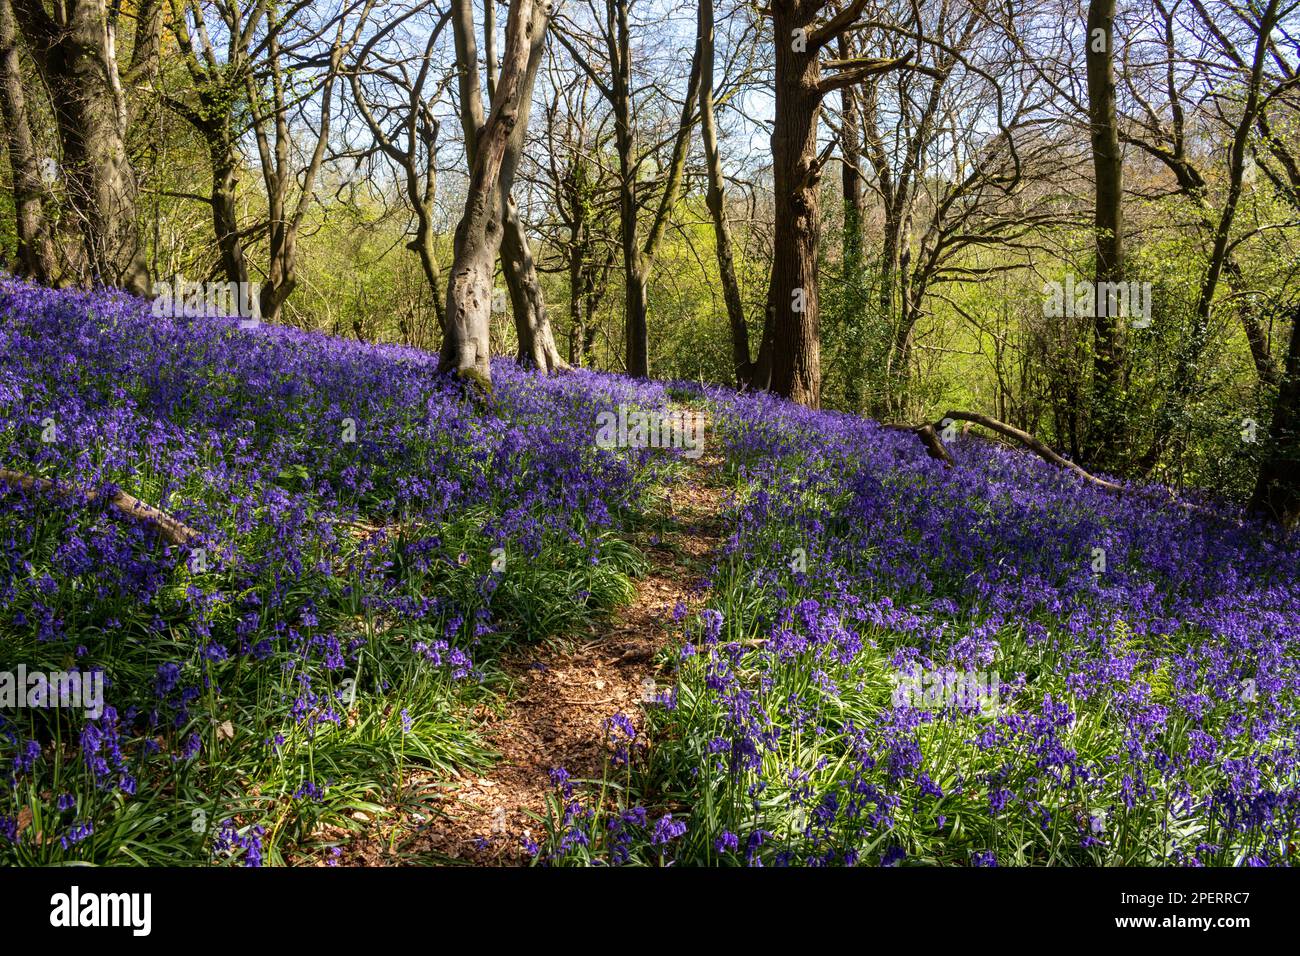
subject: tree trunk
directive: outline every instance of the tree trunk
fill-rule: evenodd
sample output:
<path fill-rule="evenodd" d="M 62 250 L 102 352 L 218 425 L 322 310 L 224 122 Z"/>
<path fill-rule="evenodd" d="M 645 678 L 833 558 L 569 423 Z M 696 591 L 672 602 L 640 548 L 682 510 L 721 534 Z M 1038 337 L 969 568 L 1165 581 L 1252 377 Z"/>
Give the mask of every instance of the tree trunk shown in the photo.
<path fill-rule="evenodd" d="M 518 341 L 518 360 L 524 365 L 549 374 L 569 368 L 555 343 L 536 267 L 513 196 L 507 195 L 505 201 L 504 226 L 501 250 L 502 268 L 511 299 Z"/>
<path fill-rule="evenodd" d="M 22 84 L 22 69 L 11 0 L 0 0 L 0 109 L 3 113 L 15 208 L 16 254 L 16 271 L 43 284 L 52 284 L 57 270 L 45 205 L 47 193 L 40 171 Z"/>
<path fill-rule="evenodd" d="M 57 21 L 48 14 L 41 0 L 13 0 L 13 11 L 49 93 L 62 149 L 62 169 L 72 211 L 78 221 L 92 282 L 119 286 L 142 296 L 150 292 L 149 274 L 137 221 L 137 183 L 124 146 L 129 113 L 116 62 L 115 31 L 103 0 L 72 0 L 54 7 Z"/>
<path fill-rule="evenodd" d="M 228 281 L 242 283 L 248 282 L 248 269 L 239 226 L 237 204 L 238 171 L 240 162 L 232 143 L 219 139 L 209 142 L 209 151 L 212 174 L 211 200 L 214 230 L 223 270 Z"/>
<path fill-rule="evenodd" d="M 647 271 L 642 262 L 638 238 L 635 187 L 634 141 L 631 112 L 630 44 L 627 0 L 607 0 L 607 35 L 611 64 L 610 89 L 615 122 L 615 139 L 620 167 L 618 194 L 621 244 L 624 270 L 626 371 L 630 376 L 648 378 Z"/>
<path fill-rule="evenodd" d="M 518 115 L 502 164 L 498 189 L 500 194 L 502 229 L 500 252 L 502 269 L 511 300 L 518 343 L 517 359 L 523 364 L 547 374 L 569 368 L 555 343 L 536 266 L 512 190 L 518 162 L 527 136 L 533 91 L 545 44 L 545 34 L 549 23 L 550 6 L 543 2 L 533 2 L 529 23 L 529 43 L 525 68 L 521 81 Z M 489 61 L 495 56 L 489 50 Z"/>
<path fill-rule="evenodd" d="M 1292 309 L 1290 341 L 1273 411 L 1268 444 L 1250 503 L 1250 510 L 1261 514 L 1291 530 L 1300 525 L 1300 308 Z"/>
<path fill-rule="evenodd" d="M 843 237 L 842 244 L 843 266 L 846 285 L 850 290 L 849 307 L 859 312 L 864 304 L 861 299 L 862 285 L 863 247 L 862 229 L 865 209 L 861 168 L 861 134 L 855 90 L 851 85 L 841 90 L 841 180 L 843 207 Z M 847 40 L 842 35 L 838 40 L 838 54 L 841 60 L 849 60 L 850 52 Z"/>
<path fill-rule="evenodd" d="M 818 88 L 820 69 L 816 49 L 797 49 L 790 39 L 796 30 L 809 31 L 816 10 L 781 2 L 772 6 L 775 34 L 775 111 L 772 138 L 775 215 L 772 264 L 767 301 L 767 320 L 759 365 L 768 377 L 768 388 L 777 394 L 816 409 L 820 405 L 821 385 L 817 256 L 821 225 L 818 191 L 817 130 L 823 94 Z"/>
<path fill-rule="evenodd" d="M 533 7 L 541 0 L 512 0 L 509 9 L 501 72 L 490 114 L 475 134 L 465 210 L 455 230 L 455 254 L 448 282 L 446 314 L 447 329 L 440 366 L 490 386 L 490 323 L 494 266 L 502 238 L 500 176 L 509 151 L 519 139 L 512 135 L 520 119 L 527 70 L 537 22 Z M 457 53 L 462 69 L 477 74 L 477 58 L 468 56 L 465 36 L 474 34 L 471 18 L 466 31 L 465 14 L 472 18 L 473 4 L 461 1 L 454 8 Z"/>
<path fill-rule="evenodd" d="M 584 291 L 585 273 L 583 266 L 583 247 L 579 238 L 582 231 L 581 222 L 576 222 L 571 234 L 572 239 L 568 249 L 568 258 L 570 321 L 570 330 L 568 354 L 568 361 L 571 366 L 579 366 L 586 363 L 580 355 L 580 344 L 585 333 L 585 323 L 582 305 Z"/>
<path fill-rule="evenodd" d="M 890 361 L 890 393 L 887 397 L 887 407 L 891 415 L 898 415 L 907 413 L 909 383 L 912 372 L 911 361 L 913 354 L 913 331 L 921 316 L 923 293 L 916 290 L 910 280 L 910 274 L 900 273 L 901 277 L 906 279 L 900 291 L 898 306 L 898 319 L 895 328 Z"/>
<path fill-rule="evenodd" d="M 863 240 L 864 200 L 860 170 L 861 154 L 861 135 L 855 91 L 850 85 L 841 90 L 841 119 L 839 144 L 841 160 L 842 237 L 841 248 L 842 323 L 845 336 L 853 353 L 844 388 L 844 400 L 848 410 L 858 412 L 863 405 L 861 365 L 858 358 L 866 344 L 864 315 L 865 309 L 865 290 L 863 262 Z M 841 60 L 849 59 L 849 45 L 842 35 L 838 40 L 838 55 Z"/>
<path fill-rule="evenodd" d="M 247 283 L 249 271 L 239 223 L 237 196 L 239 173 L 242 162 L 235 132 L 237 93 L 247 83 L 245 58 L 237 53 L 229 70 L 218 75 L 208 71 L 195 49 L 195 39 L 184 16 L 170 18 L 169 28 L 175 40 L 178 53 L 189 74 L 198 105 L 193 107 L 183 99 L 163 95 L 163 100 L 174 113 L 189 124 L 205 144 L 208 154 L 211 178 L 209 196 L 215 239 L 223 273 L 227 281 Z M 199 34 L 205 51 L 215 58 L 209 35 L 204 31 Z"/>
<path fill-rule="evenodd" d="M 700 57 L 700 102 L 702 137 L 708 177 L 706 201 L 714 227 L 716 257 L 731 336 L 734 371 L 738 387 L 743 388 L 749 384 L 753 373 L 746 321 L 735 269 L 731 234 L 726 215 L 724 178 L 717 133 L 713 93 L 715 45 L 713 0 L 698 0 L 697 41 Z"/>
<path fill-rule="evenodd" d="M 1116 106 L 1114 60 L 1114 30 L 1115 0 L 1089 0 L 1085 56 L 1095 188 L 1094 228 L 1096 245 L 1094 331 L 1094 385 L 1092 407 L 1092 457 L 1102 464 L 1112 463 L 1123 426 L 1121 367 L 1122 359 L 1117 297 L 1101 295 L 1101 290 L 1123 280 L 1122 162 Z"/>

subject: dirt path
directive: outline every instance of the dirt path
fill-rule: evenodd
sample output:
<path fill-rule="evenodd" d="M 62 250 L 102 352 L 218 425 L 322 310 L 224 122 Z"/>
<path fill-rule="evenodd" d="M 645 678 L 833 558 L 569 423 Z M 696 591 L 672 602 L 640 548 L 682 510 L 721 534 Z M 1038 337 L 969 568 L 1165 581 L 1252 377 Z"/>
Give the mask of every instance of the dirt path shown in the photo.
<path fill-rule="evenodd" d="M 527 863 L 520 839 L 525 833 L 540 841 L 542 832 L 536 817 L 545 814 L 550 769 L 563 766 L 574 777 L 600 776 L 606 752 L 606 718 L 621 712 L 639 726 L 649 682 L 663 680 L 657 657 L 678 632 L 672 614 L 679 602 L 695 608 L 703 597 L 695 589 L 720 541 L 719 514 L 724 493 L 720 480 L 721 459 L 707 452 L 687 465 L 685 475 L 662 490 L 661 507 L 668 509 L 667 527 L 646 547 L 651 569 L 638 582 L 635 600 L 589 636 L 557 646 L 530 647 L 500 662 L 513 687 L 501 712 L 487 714 L 478 731 L 500 759 L 486 777 L 463 777 L 448 784 L 423 783 L 426 793 L 441 812 L 427 821 L 407 819 L 397 825 L 406 831 L 396 839 L 401 848 L 391 857 L 386 850 L 392 831 L 357 848 L 352 862 L 361 865 L 426 862 L 453 862 L 506 865 Z"/>

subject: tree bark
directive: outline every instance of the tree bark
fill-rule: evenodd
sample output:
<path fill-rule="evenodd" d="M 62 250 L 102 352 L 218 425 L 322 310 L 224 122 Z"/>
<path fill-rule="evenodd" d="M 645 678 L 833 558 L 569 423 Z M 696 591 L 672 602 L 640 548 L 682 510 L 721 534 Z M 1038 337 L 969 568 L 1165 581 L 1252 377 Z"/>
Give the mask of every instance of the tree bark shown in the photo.
<path fill-rule="evenodd" d="M 1263 515 L 1288 530 L 1294 530 L 1300 522 L 1300 308 L 1293 308 L 1291 314 L 1291 333 L 1283 371 L 1278 386 L 1278 393 L 1274 406 L 1267 447 L 1250 503 L 1250 510 Z"/>
<path fill-rule="evenodd" d="M 518 344 L 517 357 L 520 363 L 546 374 L 568 369 L 569 365 L 561 355 L 555 342 L 536 266 L 512 190 L 518 163 L 527 136 L 533 91 L 545 44 L 545 36 L 550 16 L 550 7 L 546 3 L 534 2 L 529 23 L 530 41 L 522 83 L 518 116 L 502 166 L 498 188 L 501 202 L 502 238 L 500 248 L 502 269 L 511 300 Z M 489 52 L 489 79 L 493 88 L 491 61 L 495 55 Z"/>
<path fill-rule="evenodd" d="M 511 299 L 518 342 L 518 359 L 521 364 L 547 374 L 567 370 L 570 366 L 560 354 L 549 319 L 534 259 L 513 196 L 505 195 L 504 229 L 501 250 L 502 267 Z"/>
<path fill-rule="evenodd" d="M 585 336 L 586 319 L 583 308 L 583 301 L 588 280 L 588 273 L 585 267 L 585 245 L 583 239 L 586 227 L 585 218 L 585 204 L 578 200 L 573 203 L 573 218 L 570 225 L 570 241 L 567 252 L 568 260 L 570 319 L 570 329 L 568 361 L 571 366 L 586 365 L 586 356 L 581 353 L 581 344 Z"/>
<path fill-rule="evenodd" d="M 22 66 L 11 0 L 0 0 L 0 108 L 3 112 L 15 210 L 17 272 L 44 284 L 52 284 L 57 272 L 52 238 L 46 213 L 47 191 L 41 175 L 22 83 Z"/>
<path fill-rule="evenodd" d="M 448 282 L 446 314 L 447 329 L 440 364 L 442 368 L 490 387 L 490 323 L 494 266 L 502 238 L 500 179 L 507 153 L 517 138 L 512 135 L 520 118 L 527 69 L 536 27 L 534 5 L 545 0 L 510 0 L 500 78 L 496 84 L 496 96 L 487 119 L 466 138 L 472 160 L 465 210 L 455 230 L 453 263 Z M 457 0 L 453 7 L 453 25 L 464 90 L 466 83 L 478 88 L 477 57 L 474 51 L 472 0 Z M 463 116 L 464 125 L 477 127 L 473 116 Z M 470 106 L 462 100 L 462 113 Z"/>
<path fill-rule="evenodd" d="M 606 31 L 611 74 L 609 84 L 615 121 L 615 139 L 620 167 L 618 194 L 620 234 L 624 270 L 626 371 L 631 376 L 644 378 L 649 377 L 647 308 L 648 271 L 643 264 L 638 240 L 637 217 L 638 209 L 635 192 L 634 134 L 631 115 L 630 36 L 627 0 L 606 0 Z"/>
<path fill-rule="evenodd" d="M 759 363 L 772 392 L 814 409 L 820 406 L 821 386 L 817 251 L 821 230 L 817 133 L 823 94 L 819 87 L 821 73 L 817 49 L 811 42 L 797 43 L 792 38 L 809 33 L 820 5 L 778 0 L 772 6 L 775 36 L 775 115 L 771 139 L 775 209 L 772 263 L 767 300 L 767 320 Z"/>
<path fill-rule="evenodd" d="M 738 387 L 745 388 L 754 374 L 745 315 L 735 271 L 731 233 L 726 214 L 724 177 L 718 141 L 713 93 L 715 44 L 713 0 L 698 0 L 697 40 L 700 57 L 700 105 L 702 136 L 708 178 L 706 200 L 714 228 L 716 258 L 731 337 L 734 373 Z"/>
<path fill-rule="evenodd" d="M 52 16 L 40 0 L 13 0 L 13 12 L 50 96 L 62 151 L 62 167 L 71 209 L 78 222 L 92 283 L 116 285 L 142 296 L 150 292 L 149 274 L 137 221 L 137 183 L 124 146 L 129 114 L 116 59 L 115 29 L 103 0 L 71 0 L 54 6 Z"/>
<path fill-rule="evenodd" d="M 1094 231 L 1095 235 L 1095 270 L 1094 349 L 1091 457 L 1104 463 L 1112 460 L 1122 432 L 1122 357 L 1117 298 L 1100 294 L 1124 279 L 1122 202 L 1123 174 L 1116 106 L 1114 60 L 1114 34 L 1115 0 L 1089 0 L 1085 61 L 1086 65 L 1090 129 L 1095 185 Z"/>

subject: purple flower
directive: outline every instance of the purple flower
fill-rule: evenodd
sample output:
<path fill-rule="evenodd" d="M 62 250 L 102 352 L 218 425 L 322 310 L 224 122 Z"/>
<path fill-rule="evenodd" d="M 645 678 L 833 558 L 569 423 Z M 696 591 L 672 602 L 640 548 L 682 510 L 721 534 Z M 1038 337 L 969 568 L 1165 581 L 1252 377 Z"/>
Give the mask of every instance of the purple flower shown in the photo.
<path fill-rule="evenodd" d="M 664 845 L 680 837 L 686 833 L 687 828 L 684 822 L 674 820 L 671 813 L 666 813 L 656 821 L 651 841 L 655 845 Z"/>

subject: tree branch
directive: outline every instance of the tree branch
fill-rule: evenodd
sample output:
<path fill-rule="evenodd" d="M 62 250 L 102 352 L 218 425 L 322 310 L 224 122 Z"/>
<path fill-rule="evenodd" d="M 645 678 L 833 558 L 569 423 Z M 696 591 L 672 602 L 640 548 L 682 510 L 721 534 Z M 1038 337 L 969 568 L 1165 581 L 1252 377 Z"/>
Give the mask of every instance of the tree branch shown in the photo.
<path fill-rule="evenodd" d="M 174 545 L 187 546 L 199 537 L 199 533 L 170 515 L 118 489 L 108 500 L 108 504 L 122 515 L 142 522 L 156 529 L 165 540 Z M 97 500 L 99 496 L 93 491 L 66 485 L 58 485 L 52 480 L 0 467 L 0 482 L 27 492 L 36 489 L 42 491 L 61 491 L 89 502 Z"/>

